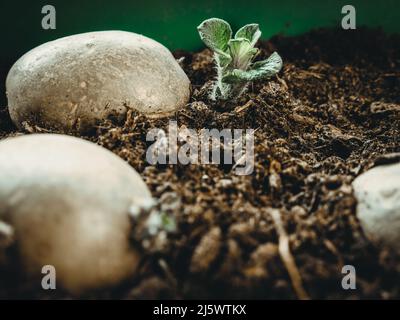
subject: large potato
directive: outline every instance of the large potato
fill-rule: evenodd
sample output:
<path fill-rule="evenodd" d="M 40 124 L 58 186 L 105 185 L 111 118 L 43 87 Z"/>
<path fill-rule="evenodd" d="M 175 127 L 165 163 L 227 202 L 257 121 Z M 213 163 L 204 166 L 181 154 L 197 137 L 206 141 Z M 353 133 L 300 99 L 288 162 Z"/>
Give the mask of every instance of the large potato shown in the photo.
<path fill-rule="evenodd" d="M 156 41 L 134 33 L 119 31 L 105 31 L 78 34 L 46 43 L 28 52 L 17 61 L 9 72 L 6 83 L 9 112 L 14 123 L 21 128 L 24 122 L 50 129 L 58 129 L 67 132 L 78 130 L 82 132 L 90 128 L 99 120 L 103 120 L 111 115 L 121 117 L 128 108 L 136 109 L 151 117 L 162 117 L 170 114 L 187 104 L 190 94 L 190 81 L 167 48 Z"/>
<path fill-rule="evenodd" d="M 139 175 L 125 162 L 109 151 L 89 142 L 73 137 L 51 134 L 35 134 L 6 139 L 0 142 L 0 219 L 13 226 L 20 257 L 27 274 L 34 277 L 41 276 L 41 270 L 44 265 L 52 265 L 56 268 L 57 283 L 74 293 L 114 285 L 133 275 L 138 264 L 139 254 L 131 245 L 129 239 L 130 233 L 129 206 L 140 205 L 151 199 L 150 193 Z"/>

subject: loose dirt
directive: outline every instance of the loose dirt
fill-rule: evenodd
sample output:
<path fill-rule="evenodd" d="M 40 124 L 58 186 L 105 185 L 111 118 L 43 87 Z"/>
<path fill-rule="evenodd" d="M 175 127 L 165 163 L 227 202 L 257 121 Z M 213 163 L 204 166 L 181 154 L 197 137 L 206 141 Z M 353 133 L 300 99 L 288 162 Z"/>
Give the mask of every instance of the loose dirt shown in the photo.
<path fill-rule="evenodd" d="M 140 173 L 155 197 L 168 204 L 169 212 L 176 219 L 177 231 L 161 242 L 143 243 L 144 260 L 136 277 L 115 290 L 95 293 L 88 298 L 255 298 L 259 299 L 308 297 L 325 299 L 350 298 L 400 298 L 400 258 L 387 248 L 374 246 L 365 236 L 355 214 L 356 203 L 351 185 L 354 178 L 374 165 L 399 160 L 400 144 L 400 37 L 385 35 L 382 31 L 360 29 L 356 31 L 317 30 L 298 37 L 275 37 L 269 41 L 260 43 L 261 50 L 260 59 L 277 50 L 284 60 L 284 67 L 278 76 L 269 81 L 256 82 L 250 86 L 248 92 L 235 102 L 211 102 L 207 96 L 215 74 L 210 50 L 195 52 L 175 52 L 176 58 L 183 58 L 182 65 L 194 85 L 190 104 L 170 119 L 192 129 L 212 128 L 221 129 L 250 128 L 256 130 L 254 172 L 247 176 L 237 176 L 230 165 L 151 165 L 146 162 L 146 150 L 152 142 L 146 142 L 146 135 L 150 128 L 168 129 L 168 119 L 150 120 L 133 111 L 129 112 L 124 123 L 118 124 L 110 120 L 102 124 L 90 135 L 84 137 L 109 149 L 126 161 Z M 11 275 L 5 271 L 0 272 L 0 297 L 55 298 L 54 294 L 30 288 L 28 284 L 17 280 L 15 268 Z M 342 265 L 352 264 L 357 270 L 357 290 L 342 289 Z M 19 134 L 12 124 L 6 110 L 0 112 L 0 138 Z M 27 127 L 24 133 L 44 131 L 40 128 Z M 57 298 L 65 298 L 69 296 L 57 290 Z"/>

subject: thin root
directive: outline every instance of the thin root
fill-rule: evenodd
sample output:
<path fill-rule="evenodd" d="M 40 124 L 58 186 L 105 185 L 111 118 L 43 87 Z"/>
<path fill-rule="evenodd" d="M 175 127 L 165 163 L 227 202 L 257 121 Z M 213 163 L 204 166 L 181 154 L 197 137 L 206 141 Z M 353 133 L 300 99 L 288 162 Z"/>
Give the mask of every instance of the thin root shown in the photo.
<path fill-rule="evenodd" d="M 14 241 L 14 230 L 12 226 L 0 220 L 0 250 L 4 249 L 12 245 Z"/>
<path fill-rule="evenodd" d="M 292 285 L 299 300 L 304 300 L 310 299 L 302 284 L 302 280 L 294 259 L 290 251 L 289 242 L 289 238 L 284 228 L 279 210 L 275 209 L 271 209 L 270 213 L 275 225 L 279 238 L 279 252 L 282 260 L 286 268 L 291 279 Z"/>

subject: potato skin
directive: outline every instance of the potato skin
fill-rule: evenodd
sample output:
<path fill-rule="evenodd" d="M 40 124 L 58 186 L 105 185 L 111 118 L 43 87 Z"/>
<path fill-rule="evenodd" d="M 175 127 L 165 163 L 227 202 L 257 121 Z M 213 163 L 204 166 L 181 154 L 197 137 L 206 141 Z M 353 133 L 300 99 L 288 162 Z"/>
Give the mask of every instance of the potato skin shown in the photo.
<path fill-rule="evenodd" d="M 385 245 L 400 253 L 400 163 L 380 165 L 368 170 L 360 175 L 354 180 L 352 185 L 357 202 L 357 216 L 366 235 L 369 239 L 377 245 Z"/>
<path fill-rule="evenodd" d="M 24 122 L 41 127 L 60 131 L 65 133 L 78 132 L 83 133 L 92 129 L 95 125 L 111 116 L 122 119 L 129 108 L 137 110 L 150 117 L 161 117 L 170 115 L 187 104 L 190 96 L 190 81 L 169 50 L 159 43 L 142 35 L 123 31 L 101 31 L 73 35 L 42 44 L 23 55 L 12 67 L 7 77 L 6 85 L 9 113 L 16 126 L 22 129 Z"/>
<path fill-rule="evenodd" d="M 128 212 L 130 206 L 151 199 L 149 190 L 135 170 L 111 152 L 92 143 L 74 137 L 52 134 L 35 134 L 6 139 L 0 142 L 0 218 L 14 227 L 19 254 L 25 271 L 31 277 L 42 277 L 41 270 L 44 265 L 52 265 L 56 268 L 57 284 L 74 294 L 115 285 L 133 275 L 140 259 L 140 255 L 132 246 L 129 240 L 131 228 Z"/>

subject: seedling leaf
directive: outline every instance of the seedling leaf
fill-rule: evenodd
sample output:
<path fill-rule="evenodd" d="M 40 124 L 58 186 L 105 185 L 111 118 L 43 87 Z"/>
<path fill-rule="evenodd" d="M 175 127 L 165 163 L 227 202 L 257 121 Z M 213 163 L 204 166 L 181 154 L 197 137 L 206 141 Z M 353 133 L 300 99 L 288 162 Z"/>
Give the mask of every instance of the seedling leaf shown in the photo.
<path fill-rule="evenodd" d="M 221 19 L 217 18 L 212 18 L 204 21 L 197 27 L 201 39 L 210 49 L 219 53 L 222 51 L 223 53 L 227 48 L 228 42 L 232 36 L 232 31 L 230 25 L 225 21 Z"/>
<path fill-rule="evenodd" d="M 233 39 L 229 40 L 228 45 L 230 56 L 233 57 L 233 62 L 236 68 L 241 69 L 246 67 L 257 53 L 258 49 L 252 47 L 250 41 L 245 38 L 239 38 L 237 39 Z"/>
<path fill-rule="evenodd" d="M 266 79 L 271 77 L 276 74 L 281 70 L 283 62 L 281 58 L 278 53 L 274 52 L 268 59 L 254 63 L 251 69 L 246 71 L 238 69 L 235 69 L 223 77 L 223 81 L 227 83 L 236 83 L 252 81 L 262 79 Z"/>
<path fill-rule="evenodd" d="M 201 23 L 198 27 L 198 31 L 202 40 L 214 53 L 214 57 L 217 74 L 217 78 L 214 84 L 210 97 L 214 100 L 218 98 L 225 100 L 231 98 L 235 99 L 245 92 L 250 81 L 256 80 L 264 78 L 269 78 L 278 72 L 282 67 L 282 58 L 276 53 L 272 54 L 268 59 L 252 64 L 253 59 L 255 58 L 259 51 L 255 46 L 261 35 L 258 24 L 248 24 L 239 29 L 232 40 L 232 31 L 230 26 L 226 21 L 216 18 L 211 18 Z"/>
<path fill-rule="evenodd" d="M 247 24 L 238 30 L 235 35 L 235 39 L 242 38 L 246 38 L 250 43 L 253 47 L 255 45 L 261 36 L 261 32 L 259 29 L 259 25 L 257 24 Z"/>

